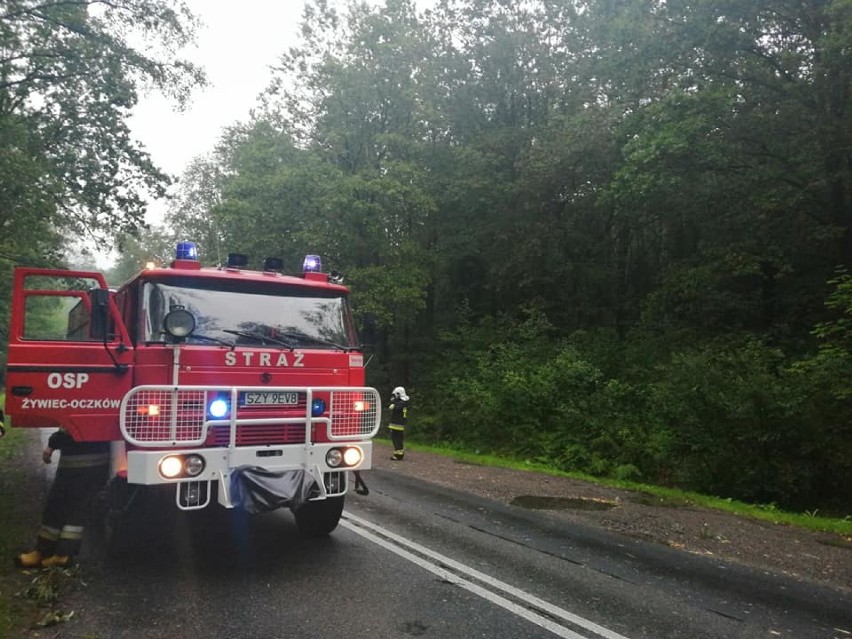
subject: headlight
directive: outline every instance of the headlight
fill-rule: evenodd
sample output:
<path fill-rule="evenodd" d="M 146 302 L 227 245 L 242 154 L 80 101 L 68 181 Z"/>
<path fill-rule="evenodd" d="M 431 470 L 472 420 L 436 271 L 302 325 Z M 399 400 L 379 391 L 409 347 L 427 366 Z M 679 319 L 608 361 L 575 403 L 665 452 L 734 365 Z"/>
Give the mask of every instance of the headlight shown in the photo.
<path fill-rule="evenodd" d="M 204 459 L 198 455 L 189 455 L 185 460 L 183 466 L 186 475 L 192 477 L 196 477 L 203 471 L 205 466 Z"/>
<path fill-rule="evenodd" d="M 328 466 L 332 468 L 345 467 L 351 467 L 360 464 L 363 459 L 363 454 L 360 448 L 354 447 L 349 447 L 345 448 L 334 448 L 329 450 L 326 455 L 326 462 Z"/>
<path fill-rule="evenodd" d="M 183 455 L 170 455 L 161 459 L 159 463 L 159 471 L 162 477 L 166 479 L 178 479 L 184 477 L 196 477 L 202 473 L 205 468 L 205 462 L 203 457 L 197 454 Z"/>
<path fill-rule="evenodd" d="M 162 476 L 167 479 L 172 479 L 178 477 L 182 473 L 183 467 L 183 462 L 181 458 L 177 456 L 169 456 L 162 459 L 159 464 L 159 471 Z"/>
<path fill-rule="evenodd" d="M 358 464 L 362 461 L 363 457 L 362 451 L 359 448 L 353 447 L 345 449 L 343 456 L 344 462 L 346 466 L 354 466 Z"/>
<path fill-rule="evenodd" d="M 333 448 L 329 450 L 326 455 L 326 462 L 329 467 L 335 468 L 341 465 L 344 460 L 344 455 L 340 449 Z"/>

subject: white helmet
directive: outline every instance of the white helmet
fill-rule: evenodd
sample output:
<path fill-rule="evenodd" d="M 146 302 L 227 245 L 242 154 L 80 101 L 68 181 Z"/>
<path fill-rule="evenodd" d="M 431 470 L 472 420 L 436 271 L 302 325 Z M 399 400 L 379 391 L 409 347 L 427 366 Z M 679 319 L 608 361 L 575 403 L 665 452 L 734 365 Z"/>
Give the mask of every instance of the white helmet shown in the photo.
<path fill-rule="evenodd" d="M 408 401 L 409 399 L 403 386 L 397 386 L 392 392 L 392 396 L 400 399 L 404 401 Z"/>

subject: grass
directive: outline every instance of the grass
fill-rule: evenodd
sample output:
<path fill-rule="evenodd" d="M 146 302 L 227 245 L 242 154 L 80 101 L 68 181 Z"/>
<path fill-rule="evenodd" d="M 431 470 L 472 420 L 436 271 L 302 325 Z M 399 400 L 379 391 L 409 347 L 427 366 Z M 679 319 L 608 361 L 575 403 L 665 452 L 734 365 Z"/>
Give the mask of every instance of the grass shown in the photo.
<path fill-rule="evenodd" d="M 450 457 L 469 464 L 539 472 L 556 477 L 565 477 L 608 487 L 637 492 L 637 502 L 673 507 L 693 505 L 717 510 L 772 523 L 789 525 L 816 532 L 830 533 L 852 538 L 852 514 L 842 518 L 819 516 L 816 511 L 796 513 L 779 510 L 773 505 L 755 505 L 731 499 L 725 499 L 677 489 L 615 479 L 598 477 L 580 473 L 562 471 L 543 464 L 468 451 L 447 446 L 426 445 L 407 441 L 405 447 Z"/>

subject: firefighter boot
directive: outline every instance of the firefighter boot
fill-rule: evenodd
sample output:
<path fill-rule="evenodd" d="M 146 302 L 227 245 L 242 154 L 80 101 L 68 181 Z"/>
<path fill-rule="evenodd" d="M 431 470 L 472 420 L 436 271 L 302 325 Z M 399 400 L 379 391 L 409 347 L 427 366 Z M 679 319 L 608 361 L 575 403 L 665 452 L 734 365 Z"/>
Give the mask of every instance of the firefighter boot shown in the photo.
<path fill-rule="evenodd" d="M 355 474 L 355 492 L 360 495 L 366 496 L 369 495 L 369 490 L 366 484 L 360 475 L 361 474 Z"/>
<path fill-rule="evenodd" d="M 62 568 L 67 567 L 72 565 L 72 558 L 67 555 L 53 555 L 46 558 L 41 561 L 41 567 L 46 568 L 58 567 Z"/>
<path fill-rule="evenodd" d="M 33 568 L 41 566 L 42 556 L 38 550 L 34 550 L 30 552 L 21 554 L 15 557 L 15 566 L 22 568 Z"/>

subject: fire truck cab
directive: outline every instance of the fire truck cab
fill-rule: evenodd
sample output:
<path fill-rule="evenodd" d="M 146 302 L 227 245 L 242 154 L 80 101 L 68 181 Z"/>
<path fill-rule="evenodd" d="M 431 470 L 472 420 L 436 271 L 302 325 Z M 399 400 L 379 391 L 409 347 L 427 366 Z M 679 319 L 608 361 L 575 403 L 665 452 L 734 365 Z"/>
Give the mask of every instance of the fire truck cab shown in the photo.
<path fill-rule="evenodd" d="M 144 491 L 171 491 L 175 510 L 202 510 L 212 503 L 253 513 L 290 507 L 303 534 L 328 535 L 338 524 L 348 486 L 348 471 L 368 469 L 381 415 L 379 392 L 364 385 L 364 358 L 356 337 L 347 290 L 336 275 L 323 273 L 319 256 L 307 256 L 301 275 L 282 275 L 281 260 L 267 258 L 261 270 L 247 270 L 245 256 L 232 254 L 224 267 L 201 267 L 194 243 L 182 242 L 170 266 L 144 269 L 116 290 L 109 289 L 102 273 L 20 267 L 15 269 L 6 382 L 6 409 L 13 427 L 64 428 L 78 441 L 111 441 L 111 471 L 104 493 L 106 530 L 113 544 L 131 532 L 134 504 Z"/>

